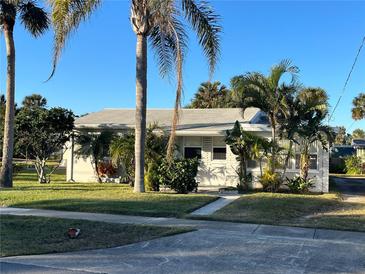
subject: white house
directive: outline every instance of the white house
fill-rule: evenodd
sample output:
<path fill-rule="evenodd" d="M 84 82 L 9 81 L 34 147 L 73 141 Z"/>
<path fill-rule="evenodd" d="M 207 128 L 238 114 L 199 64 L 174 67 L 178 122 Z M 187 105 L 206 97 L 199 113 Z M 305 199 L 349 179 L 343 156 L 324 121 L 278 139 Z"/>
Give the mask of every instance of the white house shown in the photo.
<path fill-rule="evenodd" d="M 238 164 L 235 156 L 231 152 L 229 147 L 224 142 L 225 131 L 232 128 L 237 119 L 240 123 L 244 130 L 254 133 L 263 137 L 270 138 L 271 130 L 265 114 L 257 108 L 248 108 L 242 116 L 240 109 L 232 108 L 222 108 L 220 109 L 182 109 L 178 128 L 176 141 L 180 152 L 183 157 L 199 157 L 201 160 L 197 177 L 200 187 L 209 186 L 236 186 L 238 182 L 238 177 L 236 172 Z M 75 125 L 77 131 L 99 131 L 105 129 L 121 132 L 134 128 L 134 121 L 135 113 L 134 109 L 105 109 L 99 112 L 91 113 L 76 120 Z M 328 171 L 329 153 L 314 145 L 311 149 L 310 168 L 309 176 L 315 179 L 313 191 L 322 192 L 328 192 L 329 185 L 328 178 Z M 74 145 L 66 152 L 67 169 L 67 179 L 82 182 L 97 181 L 90 159 L 76 158 L 73 153 Z M 162 127 L 168 130 L 171 124 L 172 114 L 172 109 L 148 109 L 147 114 L 147 124 L 156 122 Z M 260 175 L 260 169 L 257 161 L 249 161 L 248 170 L 254 175 L 253 187 L 261 187 L 257 180 Z M 287 171 L 287 178 L 299 173 L 299 152 L 290 162 Z"/>

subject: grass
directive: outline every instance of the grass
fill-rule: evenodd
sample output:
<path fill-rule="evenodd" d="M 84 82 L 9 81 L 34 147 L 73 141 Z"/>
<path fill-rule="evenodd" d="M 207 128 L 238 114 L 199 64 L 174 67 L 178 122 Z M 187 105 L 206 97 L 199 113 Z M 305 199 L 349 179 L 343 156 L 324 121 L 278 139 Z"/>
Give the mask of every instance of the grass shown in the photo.
<path fill-rule="evenodd" d="M 332 193 L 320 195 L 306 195 L 278 193 L 255 193 L 244 195 L 239 199 L 210 216 L 205 219 L 239 222 L 264 224 L 294 226 L 334 229 L 342 230 L 365 231 L 365 204 L 343 202 L 338 194 Z"/>
<path fill-rule="evenodd" d="M 112 247 L 129 244 L 184 232 L 191 231 L 191 229 L 181 228 L 165 227 L 134 225 L 129 225 L 113 224 L 101 222 L 62 219 L 28 216 L 18 216 L 2 215 L 0 223 L 0 256 L 7 256 L 24 255 L 73 251 Z M 81 229 L 79 237 L 75 239 L 70 239 L 67 235 L 67 230 L 72 227 Z"/>
<path fill-rule="evenodd" d="M 104 213 L 133 215 L 175 217 L 181 217 L 210 202 L 214 201 L 216 197 L 207 195 L 197 194 L 178 194 L 156 193 L 151 192 L 139 194 L 133 193 L 132 189 L 129 185 L 105 183 L 101 184 L 97 183 L 66 183 L 64 173 L 53 174 L 51 184 L 39 184 L 34 171 L 22 171 L 16 175 L 13 189 L 0 189 L 0 206 L 49 209 L 71 211 Z"/>

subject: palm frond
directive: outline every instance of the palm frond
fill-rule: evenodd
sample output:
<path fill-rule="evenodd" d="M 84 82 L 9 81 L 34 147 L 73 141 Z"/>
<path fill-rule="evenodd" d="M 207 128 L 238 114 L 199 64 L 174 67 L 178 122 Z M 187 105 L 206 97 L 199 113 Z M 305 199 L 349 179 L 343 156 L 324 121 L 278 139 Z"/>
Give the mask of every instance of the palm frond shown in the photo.
<path fill-rule="evenodd" d="M 37 37 L 44 33 L 49 27 L 50 25 L 50 21 L 47 12 L 42 8 L 37 6 L 35 2 L 33 1 L 29 1 L 22 3 L 19 5 L 20 17 L 22 24 L 24 24 L 25 28 L 29 30 L 29 31 L 33 36 Z"/>
<path fill-rule="evenodd" d="M 12 1 L 0 1 L 0 21 L 1 31 L 3 26 L 3 25 L 5 22 L 9 24 L 14 25 L 15 23 L 17 11 L 17 3 L 16 3 Z"/>
<path fill-rule="evenodd" d="M 193 0 L 182 0 L 182 9 L 185 14 L 185 16 L 190 23 L 197 34 L 199 42 L 202 47 L 205 54 L 208 59 L 209 64 L 210 74 L 212 75 L 215 69 L 216 64 L 219 58 L 220 52 L 220 35 L 222 28 L 219 22 L 220 18 L 215 12 L 211 6 L 205 1 L 201 1 L 197 3 Z"/>
<path fill-rule="evenodd" d="M 296 66 L 292 65 L 292 62 L 288 59 L 284 59 L 278 64 L 272 67 L 271 70 L 270 75 L 268 79 L 274 89 L 278 87 L 279 85 L 280 80 L 284 74 L 289 73 L 292 77 L 292 81 L 296 81 L 297 77 L 297 75 L 299 72 L 299 68 Z"/>
<path fill-rule="evenodd" d="M 52 10 L 52 21 L 54 28 L 55 33 L 54 42 L 53 65 L 52 71 L 50 76 L 48 80 L 54 75 L 58 61 L 63 50 L 65 46 L 66 42 L 70 35 L 80 24 L 83 21 L 90 17 L 94 10 L 100 5 L 101 1 L 99 0 L 49 0 Z"/>

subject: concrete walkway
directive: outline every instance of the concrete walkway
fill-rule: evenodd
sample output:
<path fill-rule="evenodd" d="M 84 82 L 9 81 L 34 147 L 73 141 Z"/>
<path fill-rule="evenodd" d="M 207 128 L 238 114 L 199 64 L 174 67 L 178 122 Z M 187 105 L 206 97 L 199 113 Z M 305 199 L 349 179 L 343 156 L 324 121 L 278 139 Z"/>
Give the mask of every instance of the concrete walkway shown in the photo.
<path fill-rule="evenodd" d="M 213 214 L 215 212 L 231 203 L 241 197 L 238 195 L 221 195 L 219 199 L 202 207 L 191 213 L 191 215 L 201 216 L 205 216 Z"/>

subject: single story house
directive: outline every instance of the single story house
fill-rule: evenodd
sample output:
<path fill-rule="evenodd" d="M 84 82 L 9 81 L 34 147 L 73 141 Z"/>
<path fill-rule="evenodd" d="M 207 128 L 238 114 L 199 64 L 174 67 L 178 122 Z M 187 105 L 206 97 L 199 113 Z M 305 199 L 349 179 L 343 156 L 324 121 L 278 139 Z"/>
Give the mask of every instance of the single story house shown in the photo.
<path fill-rule="evenodd" d="M 224 138 L 226 130 L 233 128 L 234 123 L 237 119 L 245 130 L 266 138 L 270 138 L 271 132 L 267 117 L 263 112 L 256 108 L 248 108 L 242 116 L 241 109 L 233 108 L 222 108 L 220 109 L 181 109 L 180 119 L 176 134 L 176 140 L 180 155 L 187 158 L 196 157 L 200 158 L 200 164 L 197 179 L 200 187 L 213 187 L 236 186 L 238 182 L 237 168 L 238 164 L 236 157 L 225 143 Z M 103 130 L 111 130 L 121 133 L 134 128 L 135 109 L 105 109 L 98 112 L 88 114 L 75 120 L 75 127 L 77 131 L 97 132 Z M 311 148 L 309 176 L 315 179 L 313 191 L 322 192 L 328 192 L 328 174 L 329 153 L 316 145 Z M 70 145 L 65 157 L 67 162 L 67 179 L 82 182 L 91 181 L 96 182 L 96 177 L 90 159 L 77 158 L 74 154 L 74 145 Z M 147 124 L 155 123 L 168 130 L 171 124 L 173 109 L 148 109 L 147 114 Z M 287 168 L 287 178 L 299 174 L 299 151 L 296 147 L 296 155 L 291 159 Z M 257 179 L 261 173 L 260 166 L 257 161 L 251 160 L 248 165 L 248 170 L 254 177 L 253 188 L 261 187 Z M 281 142 L 284 147 L 286 142 Z"/>

